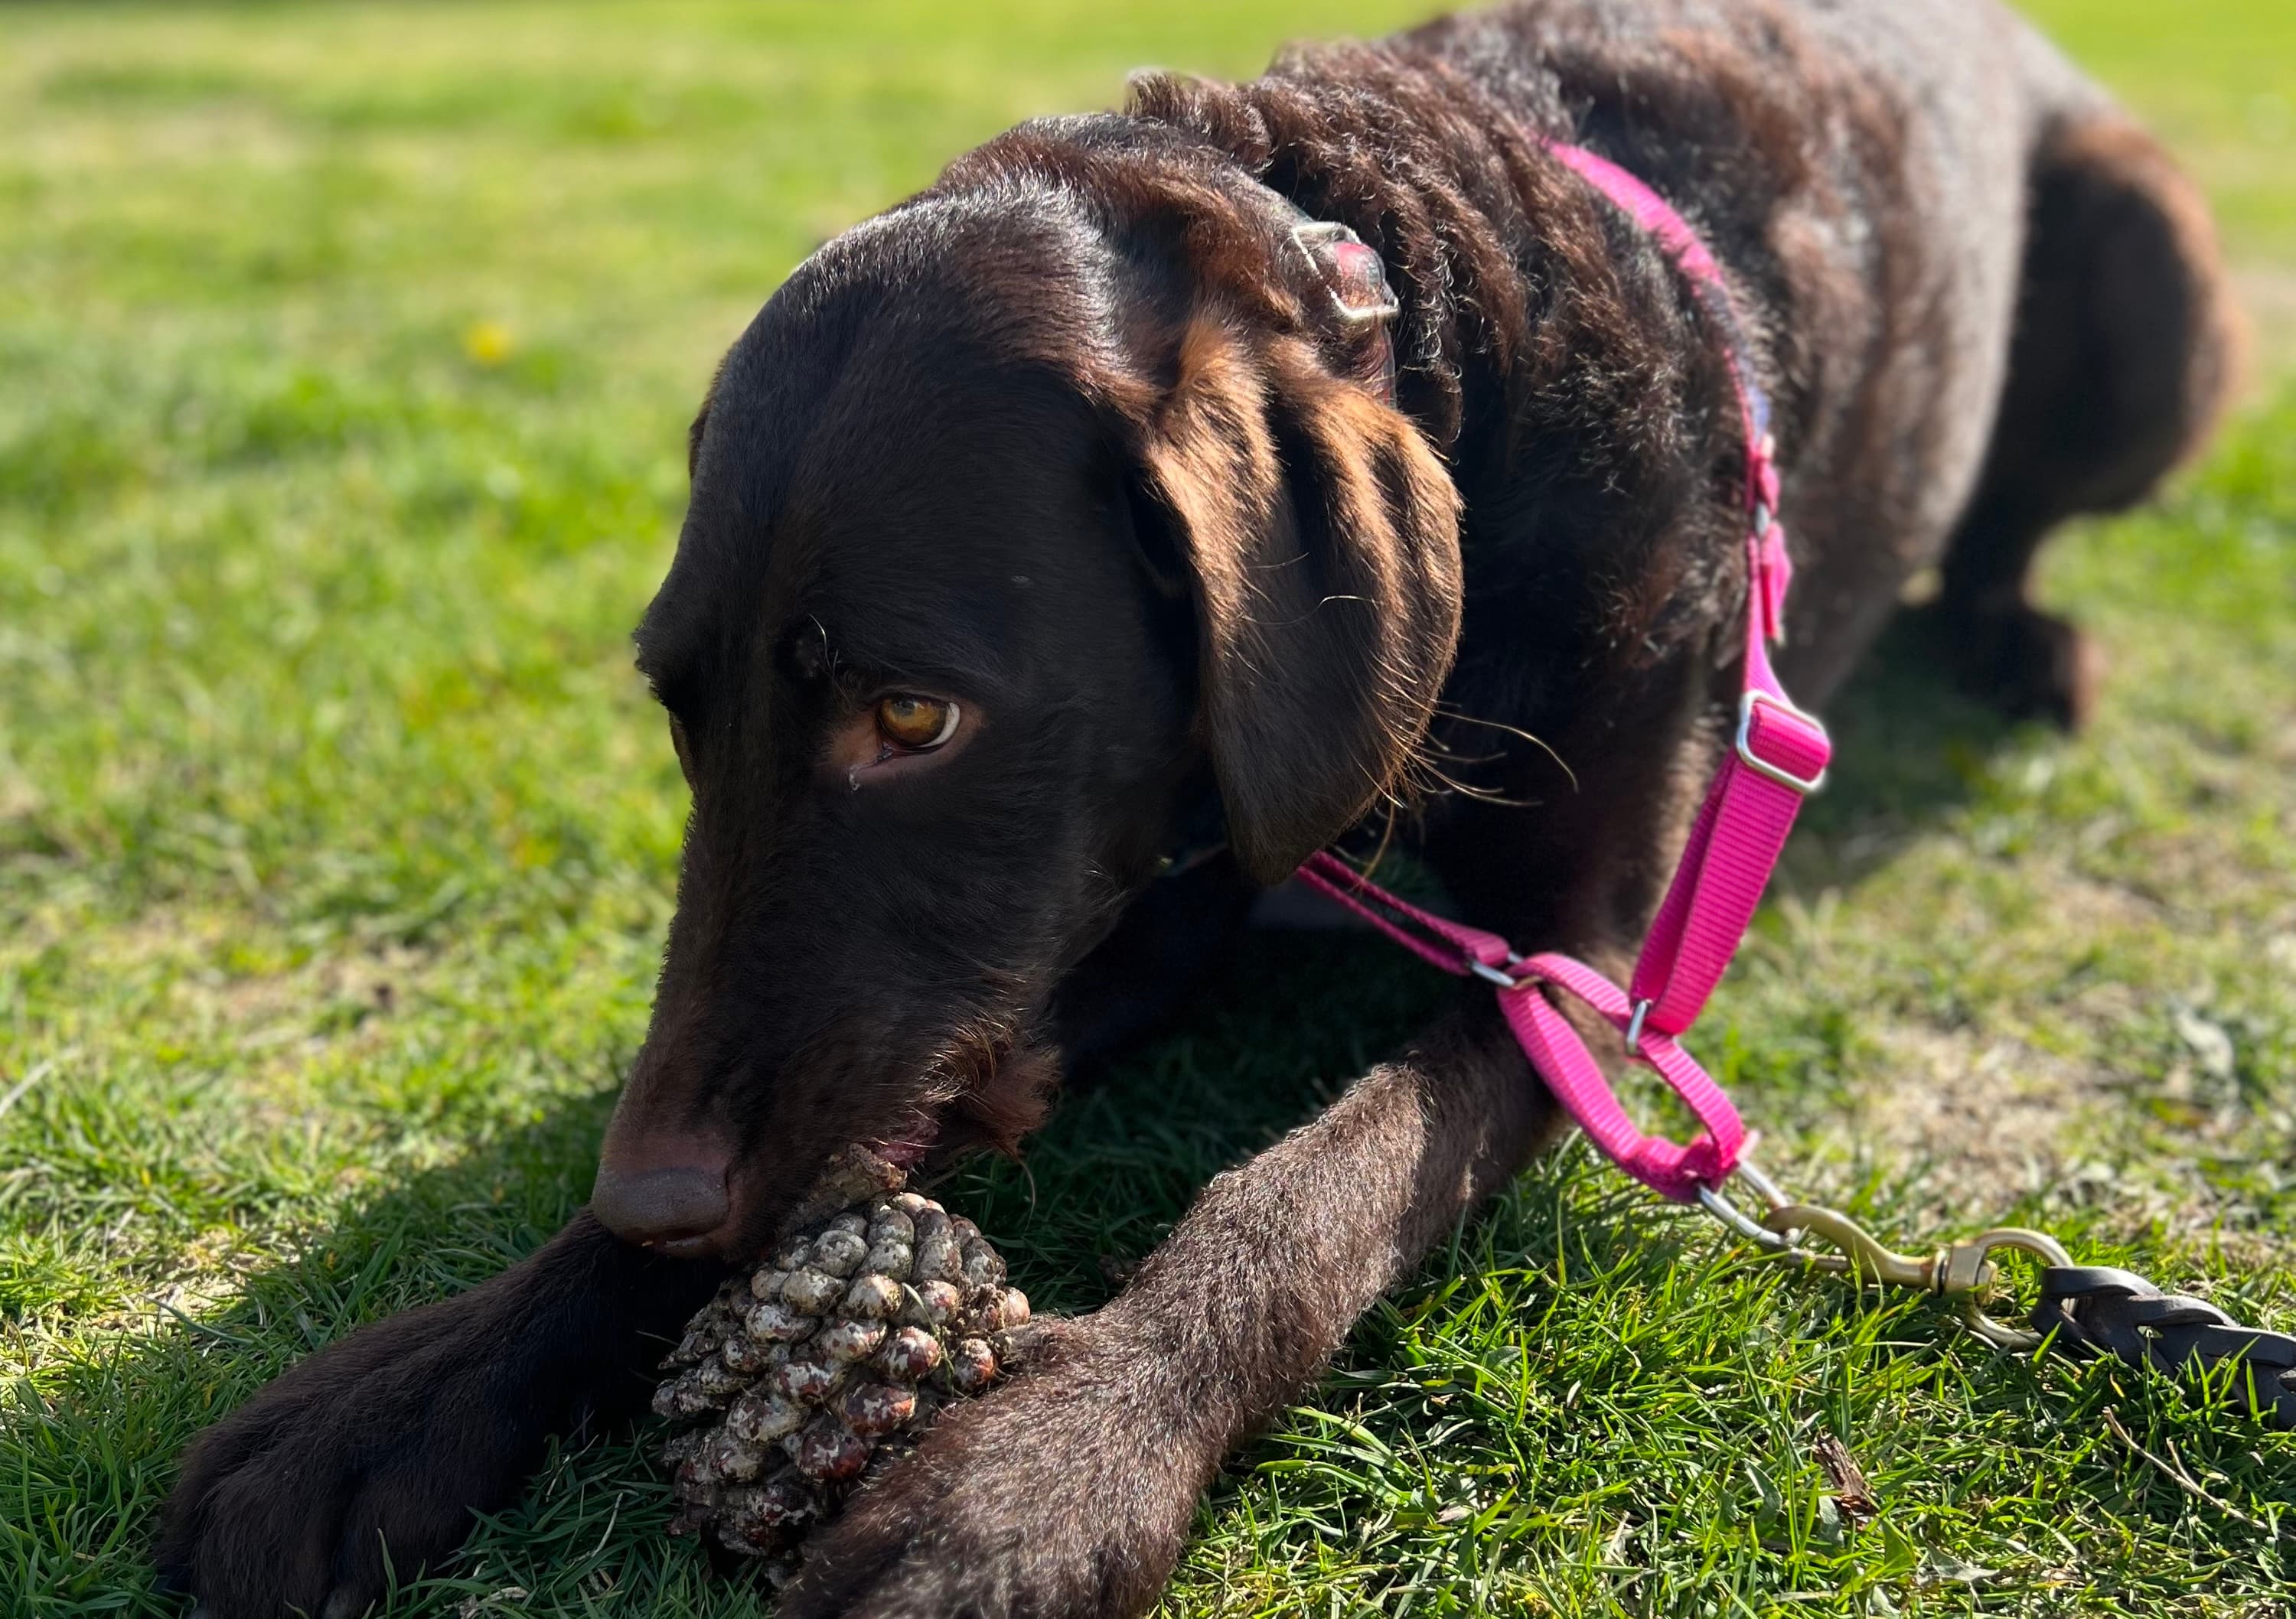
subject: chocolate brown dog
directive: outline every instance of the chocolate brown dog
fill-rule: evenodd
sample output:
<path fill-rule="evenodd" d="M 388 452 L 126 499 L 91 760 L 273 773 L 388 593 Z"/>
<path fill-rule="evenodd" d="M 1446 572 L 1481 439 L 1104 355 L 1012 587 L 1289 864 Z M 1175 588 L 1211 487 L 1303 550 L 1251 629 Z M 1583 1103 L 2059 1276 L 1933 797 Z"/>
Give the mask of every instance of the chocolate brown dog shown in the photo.
<path fill-rule="evenodd" d="M 1820 706 L 1929 565 L 1961 675 L 2016 713 L 2077 722 L 2092 681 L 2080 636 L 2026 599 L 2034 551 L 2059 519 L 2135 501 L 2201 438 L 2227 386 L 2229 322 L 2203 208 L 2152 142 L 1993 0 L 1538 0 L 1367 45 L 1301 51 L 1248 86 L 1146 78 L 1122 114 L 1030 123 L 957 160 L 930 192 L 835 240 L 797 269 L 727 356 L 693 434 L 693 498 L 675 563 L 637 635 L 694 799 L 654 1023 L 608 1133 L 591 1206 L 537 1255 L 472 1292 L 365 1329 L 296 1367 L 187 1453 L 159 1553 L 218 1618 L 357 1612 L 398 1570 L 438 1558 L 517 1490 L 548 1436 L 635 1407 L 663 1343 L 734 1259 L 757 1252 L 833 1149 L 857 1139 L 909 1157 L 1014 1141 L 1039 1116 L 1063 1056 L 1102 1049 L 1167 1006 L 1262 887 L 1365 822 L 1414 838 L 1480 926 L 1616 968 L 1647 921 L 1726 730 L 1744 579 L 1738 441 L 1722 342 L 1671 265 L 1541 143 L 1574 141 L 1623 164 L 1689 215 L 1734 279 L 1771 393 L 1799 576 L 1784 675 Z M 1554 1134 L 1554 1111 L 1480 994 L 1308 1125 L 1223 1177 L 1105 1309 L 1046 1330 L 1021 1376 L 945 1423 L 822 1541 L 785 1611 L 805 1615 L 1121 1615 L 1153 1600 L 1220 1459 L 1305 1385 L 1369 1303 Z M 1224 827 L 1225 853 L 1160 879 L 1201 821 Z M 1343 235 L 1374 249 L 1399 307 L 1386 323 Z M 1488 793 L 1436 791 L 1445 767 Z"/>

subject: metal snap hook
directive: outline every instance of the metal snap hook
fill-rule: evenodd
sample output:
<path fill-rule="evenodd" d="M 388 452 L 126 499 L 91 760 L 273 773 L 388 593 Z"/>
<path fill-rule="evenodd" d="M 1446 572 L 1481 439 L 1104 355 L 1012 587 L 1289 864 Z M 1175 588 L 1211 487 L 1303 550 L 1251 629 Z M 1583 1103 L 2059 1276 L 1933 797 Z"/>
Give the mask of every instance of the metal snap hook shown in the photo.
<path fill-rule="evenodd" d="M 1961 1296 L 1964 1321 L 1975 1334 L 1997 1349 L 2029 1353 L 2044 1341 L 2041 1332 L 2001 1322 L 1987 1313 L 1977 1302 L 1980 1290 L 1999 1275 L 1999 1268 L 1985 1257 L 1997 1247 L 2021 1250 L 2053 1267 L 2070 1268 L 2076 1263 L 2061 1243 L 2047 1234 L 2029 1228 L 1993 1228 L 1948 1250 L 1947 1268 L 1956 1286 L 1939 1288 Z"/>

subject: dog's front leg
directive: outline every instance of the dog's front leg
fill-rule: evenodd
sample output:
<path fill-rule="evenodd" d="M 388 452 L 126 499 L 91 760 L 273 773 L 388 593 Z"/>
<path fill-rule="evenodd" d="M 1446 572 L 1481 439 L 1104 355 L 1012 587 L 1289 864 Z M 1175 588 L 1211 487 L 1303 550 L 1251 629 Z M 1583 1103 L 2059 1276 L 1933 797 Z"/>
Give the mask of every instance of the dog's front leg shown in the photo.
<path fill-rule="evenodd" d="M 155 1558 L 217 1619 L 335 1619 L 362 1613 L 385 1591 L 387 1565 L 404 1577 L 452 1551 L 473 1527 L 472 1511 L 496 1509 L 514 1497 L 550 1436 L 643 1407 L 661 1351 L 716 1286 L 724 1268 L 707 1262 L 668 1260 L 622 1243 L 584 1210 L 536 1255 L 466 1293 L 372 1323 L 302 1361 L 191 1445 L 162 1518 Z"/>
<path fill-rule="evenodd" d="M 1444 1025 L 1402 1059 L 1372 1071 L 1320 1117 L 1215 1182 L 1119 1297 L 1093 1316 L 1042 1325 L 1020 1374 L 988 1397 L 947 1414 L 916 1454 L 867 1489 L 814 1549 L 785 1615 L 1126 1615 L 1150 1606 L 1177 1560 L 1196 1500 L 1230 1450 L 1299 1394 L 1379 1293 L 1403 1277 L 1462 1214 L 1507 1182 L 1551 1134 L 1557 1110 L 1496 1018 L 1480 1007 Z"/>

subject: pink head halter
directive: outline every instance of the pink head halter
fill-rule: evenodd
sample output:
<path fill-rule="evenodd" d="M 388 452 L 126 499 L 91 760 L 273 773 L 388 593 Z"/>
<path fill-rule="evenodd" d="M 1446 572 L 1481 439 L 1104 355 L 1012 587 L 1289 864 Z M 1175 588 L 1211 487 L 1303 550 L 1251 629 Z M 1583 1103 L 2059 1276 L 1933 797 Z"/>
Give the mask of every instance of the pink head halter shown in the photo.
<path fill-rule="evenodd" d="M 1769 661 L 1768 643 L 1781 638 L 1792 566 L 1775 515 L 1779 492 L 1767 410 L 1733 298 L 1718 264 L 1684 217 L 1636 176 L 1577 146 L 1551 143 L 1548 150 L 1644 228 L 1679 268 L 1706 314 L 1722 329 L 1744 436 L 1749 572 L 1742 683 L 1734 746 L 1718 770 L 1625 992 L 1587 964 L 1557 953 L 1519 957 L 1501 937 L 1421 911 L 1368 880 L 1330 851 L 1318 852 L 1300 871 L 1300 880 L 1352 910 L 1429 962 L 1456 975 L 1482 977 L 1496 985 L 1503 1012 L 1537 1072 L 1597 1147 L 1628 1173 L 1669 1198 L 1685 1202 L 1724 1182 L 1736 1167 L 1746 1132 L 1728 1097 L 1676 1041 L 1697 1018 L 1741 944 L 1805 797 L 1822 783 L 1831 750 L 1824 727 L 1788 699 Z M 1582 1039 L 1545 992 L 1545 985 L 1578 997 L 1622 1032 L 1629 1056 L 1651 1065 L 1689 1106 L 1706 1132 L 1685 1146 L 1640 1132 Z"/>

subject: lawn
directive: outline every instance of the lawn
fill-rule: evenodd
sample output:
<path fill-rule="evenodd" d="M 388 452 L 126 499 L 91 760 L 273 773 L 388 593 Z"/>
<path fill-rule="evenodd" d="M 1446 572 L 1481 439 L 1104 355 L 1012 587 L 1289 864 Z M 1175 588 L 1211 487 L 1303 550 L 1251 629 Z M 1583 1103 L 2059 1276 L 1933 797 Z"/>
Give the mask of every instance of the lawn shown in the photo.
<path fill-rule="evenodd" d="M 683 501 L 684 429 L 719 350 L 815 241 L 926 182 L 943 159 L 1026 114 L 1108 105 L 1135 64 L 1250 72 L 1281 38 L 1405 20 L 1394 0 L 1004 0 L 701 5 L 11 6 L 0 11 L 0 1612 L 173 1615 L 144 1562 L 151 1517 L 185 1439 L 294 1358 L 375 1316 L 468 1286 L 537 1244 L 583 1198 L 616 1082 L 640 1036 L 670 894 L 685 792 L 626 639 L 668 558 Z M 2048 593 L 2102 634 L 2116 672 L 2099 724 L 2080 740 L 2006 729 L 1937 689 L 1907 634 L 1839 707 L 1841 765 L 1697 1045 L 1735 1085 L 1775 1171 L 1912 1248 L 2013 1217 L 2283 1330 L 2296 1319 L 2296 10 L 2281 0 L 2049 0 L 2046 20 L 2156 123 L 2210 184 L 2260 331 L 2259 376 L 2233 431 L 2158 511 L 2080 530 L 2054 554 Z M 2157 1377 L 1996 1355 L 1933 1306 L 1771 1269 L 1694 1217 L 1667 1212 L 1573 1147 L 1534 1170 L 1361 1328 L 1313 1397 L 1228 1468 L 1203 1509 L 1168 1614 L 2287 1613 L 2296 1602 L 2296 1442 Z M 1020 1168 L 969 1169 L 946 1194 L 997 1237 L 1041 1306 L 1091 1309 L 1210 1174 L 1307 1114 L 1448 992 L 1368 939 L 1267 937 L 1193 1024 L 1069 1105 Z M 641 1438 L 556 1455 L 526 1497 L 394 1615 L 748 1615 L 765 1604 L 660 1535 L 668 1500 Z M 1872 1481 L 1879 1518 L 1849 1525 L 1811 1455 L 1821 1433 L 1843 1440 Z"/>

